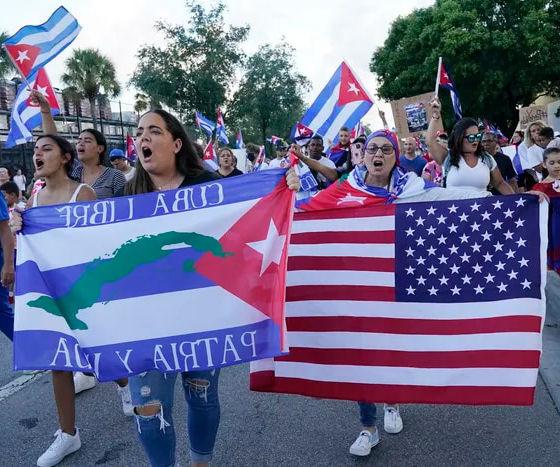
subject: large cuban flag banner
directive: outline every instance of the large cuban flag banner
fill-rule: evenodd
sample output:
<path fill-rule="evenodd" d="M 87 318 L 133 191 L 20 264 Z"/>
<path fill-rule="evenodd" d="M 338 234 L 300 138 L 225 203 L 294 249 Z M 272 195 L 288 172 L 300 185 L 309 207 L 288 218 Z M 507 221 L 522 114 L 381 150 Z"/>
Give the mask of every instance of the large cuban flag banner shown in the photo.
<path fill-rule="evenodd" d="M 281 354 L 283 348 L 285 275 L 294 196 L 285 183 L 284 170 L 277 169 L 164 192 L 156 192 L 137 196 L 33 208 L 24 213 L 24 229 L 18 238 L 14 355 L 15 370 L 48 369 L 93 372 L 102 382 L 154 369 L 166 372 L 211 369 Z"/>

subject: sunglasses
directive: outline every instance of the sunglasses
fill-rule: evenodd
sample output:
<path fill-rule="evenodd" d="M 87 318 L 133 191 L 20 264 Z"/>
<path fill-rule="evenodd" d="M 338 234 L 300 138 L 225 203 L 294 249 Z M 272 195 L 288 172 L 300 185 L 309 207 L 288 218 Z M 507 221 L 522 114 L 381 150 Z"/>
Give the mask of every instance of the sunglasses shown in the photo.
<path fill-rule="evenodd" d="M 480 142 L 482 140 L 483 134 L 481 131 L 480 133 L 467 135 L 463 138 L 465 139 L 470 143 Z"/>
<path fill-rule="evenodd" d="M 387 144 L 380 146 L 374 144 L 365 148 L 366 152 L 369 154 L 375 155 L 380 149 L 384 155 L 391 155 L 394 151 L 393 146 L 389 144 Z"/>

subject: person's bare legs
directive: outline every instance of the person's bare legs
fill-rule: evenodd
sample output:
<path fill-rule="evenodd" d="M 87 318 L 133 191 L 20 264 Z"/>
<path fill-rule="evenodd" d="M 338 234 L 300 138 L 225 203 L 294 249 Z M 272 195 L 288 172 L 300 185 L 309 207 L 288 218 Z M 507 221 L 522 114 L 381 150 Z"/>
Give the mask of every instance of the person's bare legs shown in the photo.
<path fill-rule="evenodd" d="M 66 371 L 60 371 L 54 370 L 52 373 L 52 377 L 55 400 L 57 409 L 60 427 L 62 431 L 71 435 L 75 435 L 75 399 L 73 373 Z"/>

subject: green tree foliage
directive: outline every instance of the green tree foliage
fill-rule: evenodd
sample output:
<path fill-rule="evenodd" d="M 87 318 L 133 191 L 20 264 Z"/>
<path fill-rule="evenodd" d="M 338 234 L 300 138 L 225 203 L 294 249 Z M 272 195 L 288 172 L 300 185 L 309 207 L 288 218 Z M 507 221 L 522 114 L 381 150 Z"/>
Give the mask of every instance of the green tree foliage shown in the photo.
<path fill-rule="evenodd" d="M 392 25 L 384 45 L 374 52 L 370 65 L 371 71 L 377 74 L 380 85 L 378 92 L 381 98 L 392 100 L 431 91 L 435 83 L 438 56 L 442 56 L 452 68 L 452 76 L 458 89 L 465 115 L 487 118 L 510 131 L 516 126 L 518 118 L 517 106 L 529 104 L 541 94 L 560 95 L 560 49 L 558 45 L 560 34 L 560 1 L 543 0 L 438 0 L 431 7 L 414 11 L 406 17 L 399 17 Z M 447 123 L 453 120 L 447 91 L 441 89 L 439 95 L 445 97 L 444 108 Z"/>
<path fill-rule="evenodd" d="M 238 127 L 243 129 L 247 139 L 264 142 L 266 138 L 273 134 L 287 139 L 291 126 L 302 116 L 304 109 L 303 93 L 310 85 L 306 77 L 296 72 L 294 68 L 294 49 L 286 43 L 275 47 L 267 44 L 260 47 L 257 52 L 248 59 L 246 69 L 238 89 L 233 98 L 227 118 Z"/>
<path fill-rule="evenodd" d="M 187 5 L 190 12 L 190 17 L 187 27 L 158 22 L 155 28 L 165 36 L 165 46 L 148 45 L 141 48 L 137 55 L 139 63 L 131 79 L 131 84 L 155 101 L 162 103 L 178 113 L 192 115 L 196 109 L 213 118 L 217 107 L 224 104 L 234 82 L 235 72 L 245 59 L 239 45 L 246 39 L 249 30 L 248 26 L 234 26 L 226 25 L 223 16 L 225 7 L 222 1 L 208 11 L 194 1 L 188 0 Z"/>
<path fill-rule="evenodd" d="M 66 70 L 62 77 L 62 81 L 68 88 L 68 93 L 88 99 L 91 107 L 94 120 L 94 125 L 97 126 L 97 114 L 96 110 L 98 101 L 102 93 L 111 97 L 117 97 L 120 93 L 120 86 L 116 77 L 116 71 L 113 63 L 96 49 L 75 49 L 72 54 L 65 62 Z"/>
<path fill-rule="evenodd" d="M 17 73 L 6 53 L 5 49 L 2 47 L 0 50 L 0 79 L 7 77 L 11 73 Z M 4 42 L 9 36 L 6 32 L 0 32 L 0 44 Z"/>

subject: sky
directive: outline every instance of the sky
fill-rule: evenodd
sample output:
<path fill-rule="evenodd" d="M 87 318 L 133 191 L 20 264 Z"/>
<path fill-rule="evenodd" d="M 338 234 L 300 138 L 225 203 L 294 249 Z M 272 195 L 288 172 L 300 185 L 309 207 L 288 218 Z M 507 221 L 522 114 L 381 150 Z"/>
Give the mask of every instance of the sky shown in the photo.
<path fill-rule="evenodd" d="M 400 15 L 405 16 L 414 9 L 429 6 L 434 0 L 397 0 L 385 1 L 355 0 L 351 2 L 343 0 L 297 0 L 269 1 L 247 0 L 238 1 L 226 0 L 225 22 L 235 25 L 249 25 L 251 29 L 247 40 L 242 47 L 247 54 L 254 53 L 263 43 L 280 44 L 283 40 L 295 48 L 294 68 L 310 80 L 312 86 L 305 98 L 310 104 L 329 79 L 342 60 L 347 60 L 376 103 L 363 120 L 374 128 L 382 127 L 377 109 L 384 110 L 392 126 L 392 116 L 389 104 L 377 98 L 375 76 L 368 70 L 373 51 L 384 43 L 392 22 Z M 120 97 L 124 110 L 132 110 L 135 89 L 126 87 L 136 65 L 136 51 L 144 44 L 163 44 L 163 38 L 154 28 L 155 21 L 162 20 L 174 24 L 187 24 L 188 12 L 183 0 L 95 0 L 66 0 L 63 4 L 78 20 L 82 27 L 80 34 L 67 49 L 46 66 L 53 85 L 61 86 L 60 77 L 64 70 L 64 61 L 75 48 L 97 48 L 114 62 L 123 91 Z M 12 34 L 25 24 L 41 24 L 62 2 L 47 0 L 25 0 L 25 8 L 4 9 L 0 18 L 0 30 Z M 215 3 L 209 0 L 201 0 L 200 5 L 209 6 Z"/>

